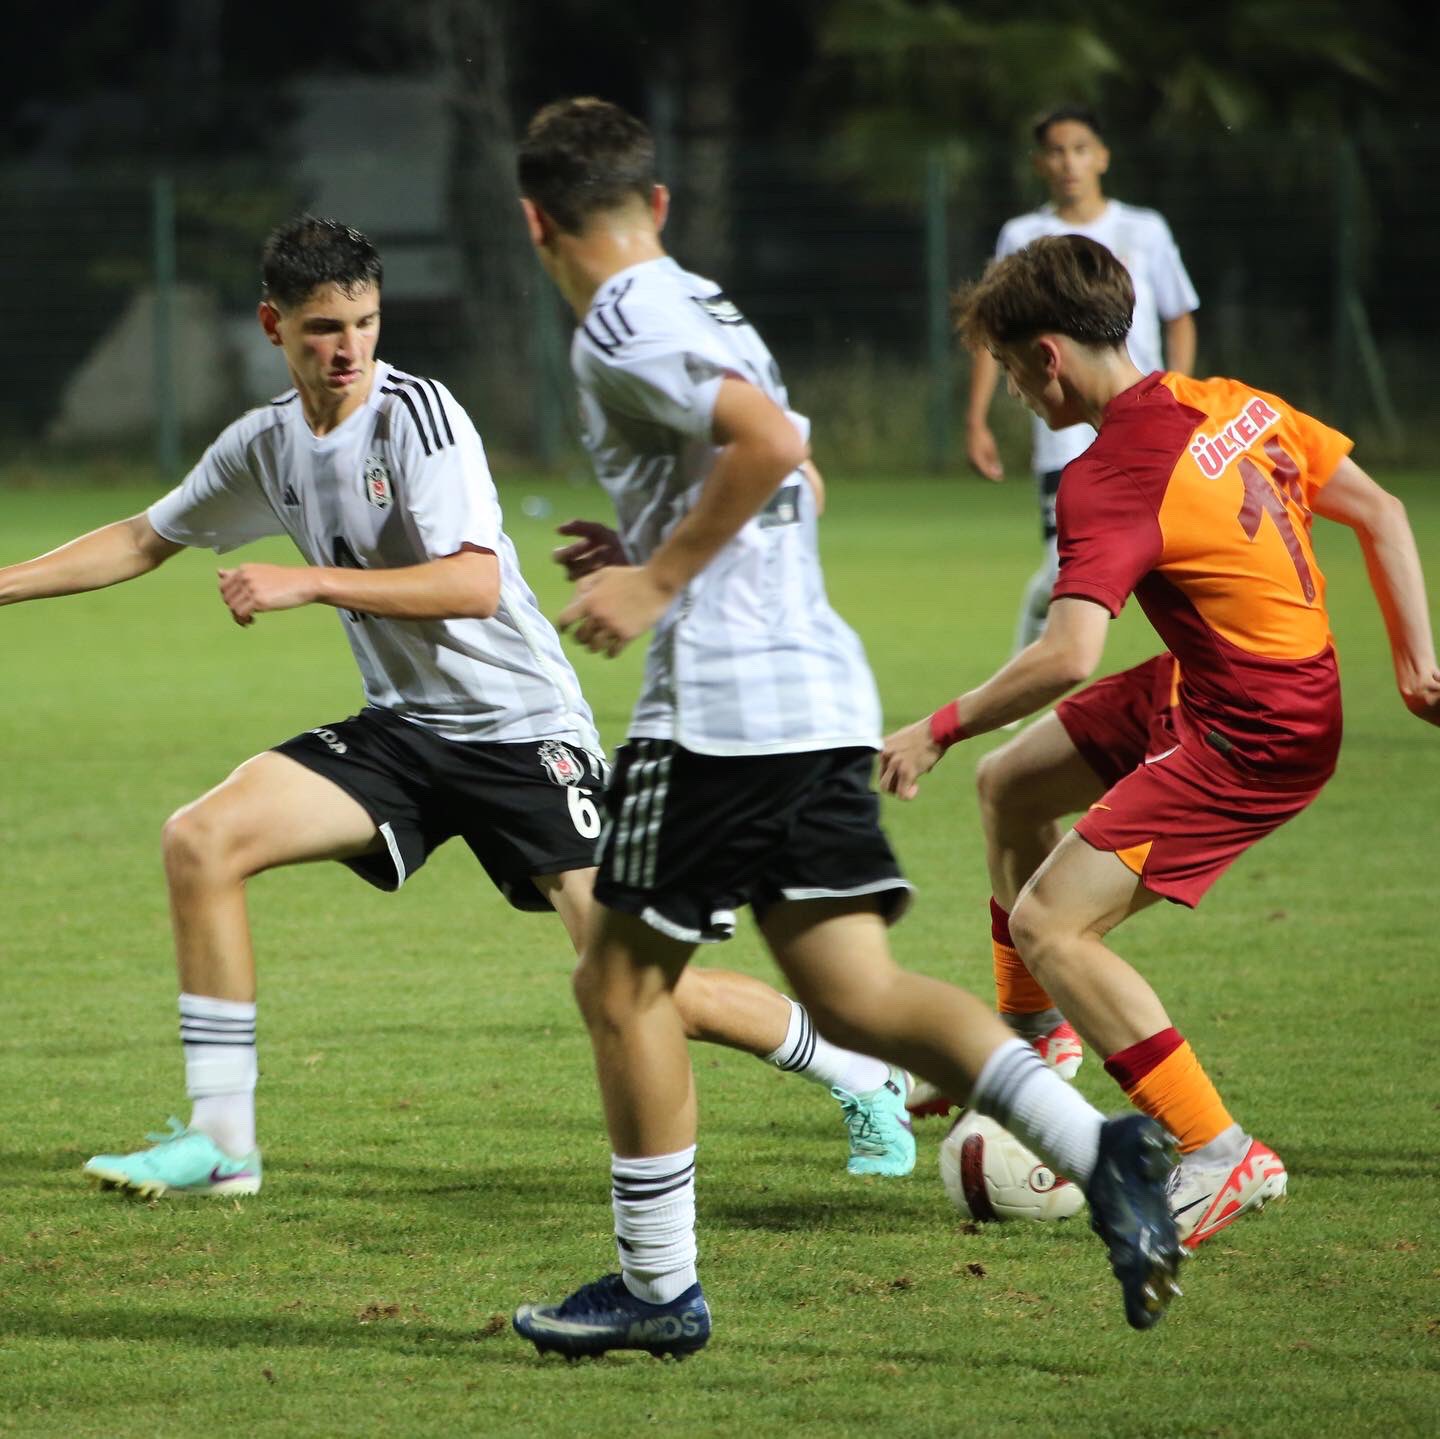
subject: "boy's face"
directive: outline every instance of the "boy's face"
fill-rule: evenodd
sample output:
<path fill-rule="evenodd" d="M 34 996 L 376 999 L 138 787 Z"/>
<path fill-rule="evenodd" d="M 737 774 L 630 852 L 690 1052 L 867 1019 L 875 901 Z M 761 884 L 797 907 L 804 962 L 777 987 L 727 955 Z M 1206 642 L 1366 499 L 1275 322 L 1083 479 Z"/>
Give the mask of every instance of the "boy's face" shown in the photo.
<path fill-rule="evenodd" d="M 1101 178 L 1108 170 L 1110 159 L 1109 150 L 1091 128 L 1079 120 L 1056 121 L 1049 126 L 1035 156 L 1035 168 L 1049 188 L 1052 200 L 1058 204 L 1098 198 L 1101 193 Z"/>
<path fill-rule="evenodd" d="M 285 310 L 267 300 L 259 305 L 259 319 L 270 341 L 282 349 L 297 387 L 318 398 L 344 400 L 368 394 L 379 330 L 380 298 L 378 289 L 370 283 L 350 296 L 332 283 L 317 287 L 304 301 Z"/>
<path fill-rule="evenodd" d="M 1042 338 L 1010 345 L 996 343 L 990 350 L 1005 375 L 1008 390 L 1053 430 L 1076 422 L 1076 417 L 1069 413 L 1069 404 L 1059 381 L 1060 355 L 1055 340 Z"/>

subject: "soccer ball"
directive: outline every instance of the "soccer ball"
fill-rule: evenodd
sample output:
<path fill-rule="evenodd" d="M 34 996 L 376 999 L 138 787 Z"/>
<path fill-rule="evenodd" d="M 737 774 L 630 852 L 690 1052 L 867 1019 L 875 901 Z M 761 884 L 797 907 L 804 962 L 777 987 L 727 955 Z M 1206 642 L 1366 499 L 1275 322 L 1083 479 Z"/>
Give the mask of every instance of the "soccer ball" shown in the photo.
<path fill-rule="evenodd" d="M 1059 1176 L 999 1124 L 973 1110 L 961 1113 L 940 1145 L 939 1157 L 940 1174 L 948 1195 L 963 1215 L 984 1221 L 1022 1219 L 1053 1221 L 1069 1218 L 1082 1210 L 1085 1201 L 1080 1187 Z"/>

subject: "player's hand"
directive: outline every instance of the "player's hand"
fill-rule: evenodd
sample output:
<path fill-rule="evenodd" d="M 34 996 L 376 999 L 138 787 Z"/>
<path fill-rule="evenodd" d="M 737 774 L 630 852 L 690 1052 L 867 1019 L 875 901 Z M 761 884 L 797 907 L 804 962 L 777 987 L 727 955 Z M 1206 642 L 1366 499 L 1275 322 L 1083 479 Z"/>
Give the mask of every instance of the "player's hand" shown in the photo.
<path fill-rule="evenodd" d="M 557 618 L 557 627 L 563 631 L 570 630 L 577 641 L 594 653 L 615 657 L 634 639 L 649 630 L 663 615 L 673 600 L 673 594 L 657 583 L 645 567 L 620 566 L 605 568 L 579 580 L 575 597 Z"/>
<path fill-rule="evenodd" d="M 944 752 L 931 738 L 930 721 L 928 716 L 886 737 L 881 751 L 879 785 L 881 791 L 909 801 L 918 795 L 918 779 L 936 766 Z"/>
<path fill-rule="evenodd" d="M 552 553 L 553 560 L 564 567 L 567 579 L 576 581 L 605 567 L 626 565 L 627 561 L 619 536 L 614 530 L 598 522 L 575 519 L 557 527 L 557 534 L 575 537 L 574 543 L 555 549 Z"/>
<path fill-rule="evenodd" d="M 989 481 L 996 483 L 1003 481 L 1004 471 L 993 432 L 984 424 L 972 425 L 967 431 L 966 451 L 969 462 L 976 472 Z"/>
<path fill-rule="evenodd" d="M 256 615 L 262 612 L 284 610 L 312 603 L 317 595 L 314 572 L 308 567 L 249 563 L 230 570 L 218 570 L 219 593 L 237 624 L 244 626 L 252 624 Z"/>
<path fill-rule="evenodd" d="M 1411 713 L 1430 724 L 1440 726 L 1440 669 L 1432 669 L 1428 675 L 1422 675 L 1412 682 L 1401 682 L 1402 699 Z"/>

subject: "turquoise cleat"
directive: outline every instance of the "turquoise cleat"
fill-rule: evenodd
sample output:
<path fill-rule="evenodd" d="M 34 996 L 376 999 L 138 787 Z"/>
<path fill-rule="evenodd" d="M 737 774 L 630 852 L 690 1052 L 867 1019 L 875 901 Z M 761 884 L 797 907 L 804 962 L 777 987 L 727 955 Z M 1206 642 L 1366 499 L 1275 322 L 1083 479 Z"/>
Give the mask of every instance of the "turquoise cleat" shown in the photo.
<path fill-rule="evenodd" d="M 198 1195 L 214 1197 L 249 1195 L 259 1192 L 262 1176 L 261 1158 L 258 1149 L 238 1160 L 226 1154 L 206 1134 L 189 1129 L 171 1116 L 168 1132 L 147 1134 L 154 1146 L 125 1155 L 100 1154 L 88 1160 L 81 1171 L 104 1189 L 119 1189 L 148 1199 L 174 1195 Z"/>
<path fill-rule="evenodd" d="M 853 1094 L 838 1087 L 831 1088 L 831 1094 L 840 1104 L 850 1140 L 850 1154 L 846 1169 L 852 1174 L 897 1177 L 907 1175 L 913 1170 L 916 1158 L 916 1147 L 909 1114 L 906 1108 L 908 1079 L 904 1071 L 891 1067 L 886 1082 L 876 1089 L 862 1094 Z"/>

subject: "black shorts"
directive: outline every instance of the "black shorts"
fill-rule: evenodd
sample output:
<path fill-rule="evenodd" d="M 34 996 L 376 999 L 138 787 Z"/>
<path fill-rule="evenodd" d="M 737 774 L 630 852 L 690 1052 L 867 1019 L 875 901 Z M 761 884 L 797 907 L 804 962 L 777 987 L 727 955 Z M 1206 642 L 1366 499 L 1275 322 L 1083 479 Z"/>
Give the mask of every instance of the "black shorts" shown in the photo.
<path fill-rule="evenodd" d="M 1037 492 L 1041 513 L 1042 537 L 1047 543 L 1056 539 L 1058 535 L 1057 513 L 1057 498 L 1063 469 L 1057 469 L 1037 474 Z"/>
<path fill-rule="evenodd" d="M 880 825 L 878 798 L 871 785 L 875 751 L 853 748 L 774 755 L 726 757 L 697 754 L 666 740 L 636 739 L 621 748 L 606 796 L 607 823 L 601 843 L 595 895 L 606 906 L 632 914 L 671 938 L 697 943 L 724 940 L 733 933 L 737 908 L 750 903 L 759 919 L 777 901 L 876 895 L 888 922 L 896 921 L 908 905 L 911 890 Z"/>
<path fill-rule="evenodd" d="M 457 834 L 464 839 L 502 894 L 519 910 L 544 911 L 551 908 L 531 877 L 593 866 L 601 822 L 599 806 L 606 775 L 604 760 L 573 745 L 554 740 L 474 744 L 447 740 L 381 709 L 368 708 L 347 720 L 309 731 L 273 748 L 338 785 L 368 812 L 385 842 L 385 849 L 341 861 L 381 890 L 395 891 L 439 845 Z"/>

